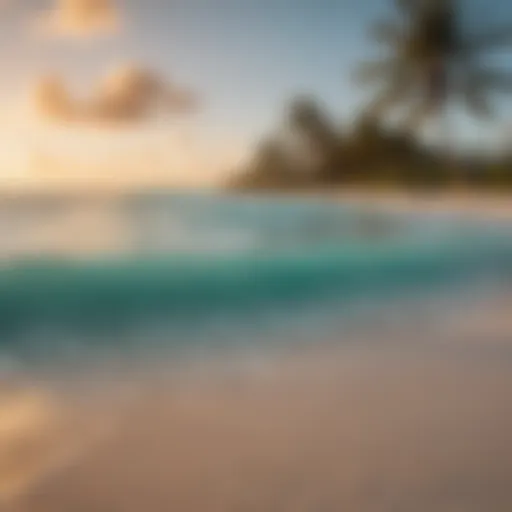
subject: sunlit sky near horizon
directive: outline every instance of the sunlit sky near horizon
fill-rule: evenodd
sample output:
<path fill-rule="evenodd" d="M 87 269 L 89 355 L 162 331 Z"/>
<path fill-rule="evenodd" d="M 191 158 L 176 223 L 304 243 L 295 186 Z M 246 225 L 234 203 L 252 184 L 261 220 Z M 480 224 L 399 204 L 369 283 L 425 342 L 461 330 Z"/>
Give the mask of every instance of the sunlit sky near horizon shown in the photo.
<path fill-rule="evenodd" d="M 369 95 L 351 82 L 351 73 L 358 62 L 378 55 L 378 48 L 366 37 L 369 23 L 393 13 L 391 0 L 147 0 L 4 0 L 0 5 L 0 64 L 2 71 L 0 87 L 4 121 L 0 126 L 3 144 L 0 148 L 1 177 L 45 181 L 53 172 L 59 180 L 98 173 L 98 179 L 121 180 L 130 172 L 177 184 L 204 184 L 216 179 L 250 151 L 259 138 L 277 126 L 287 99 L 304 92 L 315 94 L 341 122 L 348 122 Z M 500 142 L 511 110 L 508 102 L 498 103 L 502 118 L 487 126 L 460 115 L 456 120 L 460 145 L 489 147 Z M 499 23 L 512 19 L 512 4 L 507 0 L 469 0 L 472 19 Z M 172 98 L 160 113 L 160 106 L 148 106 L 132 87 L 134 71 L 151 70 L 151 81 Z M 55 89 L 41 88 L 51 111 L 51 120 L 35 117 L 30 100 L 42 77 L 50 76 L 59 87 L 59 102 L 55 103 Z M 76 102 L 64 114 L 80 112 L 80 121 L 70 125 L 63 123 L 61 89 Z M 197 99 L 197 109 L 180 112 L 181 90 L 191 92 Z M 110 75 L 116 76 L 114 89 L 101 85 Z M 103 123 L 113 117 L 124 122 L 113 125 Z M 112 93 L 120 89 L 125 93 L 121 100 Z M 124 64 L 125 73 L 111 72 Z"/>

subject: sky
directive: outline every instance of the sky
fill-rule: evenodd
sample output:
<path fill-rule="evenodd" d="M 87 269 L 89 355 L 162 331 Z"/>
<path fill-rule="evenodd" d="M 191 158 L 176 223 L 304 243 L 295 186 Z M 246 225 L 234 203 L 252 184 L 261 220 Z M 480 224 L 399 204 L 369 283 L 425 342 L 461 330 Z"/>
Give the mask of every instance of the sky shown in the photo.
<path fill-rule="evenodd" d="M 369 97 L 369 91 L 356 87 L 350 77 L 358 62 L 379 56 L 379 49 L 368 37 L 368 24 L 393 15 L 392 0 L 2 0 L 0 7 L 0 65 L 3 69 L 0 92 L 3 121 L 0 125 L 0 181 L 102 180 L 147 179 L 178 185 L 199 185 L 214 182 L 249 156 L 259 139 L 277 126 L 287 101 L 295 94 L 311 93 L 317 96 L 341 122 L 348 123 Z M 477 123 L 457 113 L 458 143 L 467 147 L 494 145 L 512 118 L 508 102 L 499 103 L 502 119 L 491 124 Z M 512 18 L 512 4 L 507 0 L 466 0 L 473 20 L 499 23 Z M 504 62 L 512 53 L 500 55 Z"/>

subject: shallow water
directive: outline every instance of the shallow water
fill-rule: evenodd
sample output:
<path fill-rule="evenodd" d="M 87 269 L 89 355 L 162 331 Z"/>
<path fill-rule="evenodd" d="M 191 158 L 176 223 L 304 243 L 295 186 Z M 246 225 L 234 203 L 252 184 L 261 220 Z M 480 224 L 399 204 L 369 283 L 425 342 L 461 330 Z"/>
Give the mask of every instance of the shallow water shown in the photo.
<path fill-rule="evenodd" d="M 74 198 L 44 197 L 6 201 L 0 208 L 0 217 L 4 225 L 0 248 L 4 263 L 0 271 L 0 330 L 5 344 L 18 345 L 20 339 L 67 337 L 80 343 L 87 338 L 124 339 L 141 330 L 164 331 L 176 338 L 194 338 L 221 325 L 223 338 L 231 326 L 235 332 L 254 323 L 265 329 L 293 322 L 296 310 L 307 316 L 309 324 L 316 312 L 327 326 L 326 311 L 331 311 L 333 320 L 357 302 L 382 302 L 382 298 L 407 293 L 414 295 L 491 277 L 501 279 L 511 271 L 512 240 L 509 226 L 469 222 L 455 216 L 398 215 L 318 201 L 226 198 L 214 195 L 197 196 L 156 194 L 140 196 Z"/>

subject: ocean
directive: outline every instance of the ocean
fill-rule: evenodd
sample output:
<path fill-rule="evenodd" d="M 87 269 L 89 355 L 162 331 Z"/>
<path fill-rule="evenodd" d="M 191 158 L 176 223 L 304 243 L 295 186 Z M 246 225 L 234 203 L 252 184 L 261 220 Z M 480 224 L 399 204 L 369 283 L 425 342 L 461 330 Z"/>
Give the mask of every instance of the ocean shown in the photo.
<path fill-rule="evenodd" d="M 404 294 L 415 296 L 473 282 L 485 277 L 503 279 L 511 269 L 512 240 L 509 226 L 469 222 L 452 215 L 404 215 L 346 207 L 331 201 L 226 197 L 218 195 L 174 195 L 156 194 L 100 198 L 41 197 L 6 201 L 1 207 L 0 331 L 6 351 L 15 351 L 21 340 L 32 340 L 36 347 L 47 337 L 115 344 L 121 349 L 136 330 L 145 346 L 149 345 L 143 330 L 164 332 L 169 344 L 194 344 L 206 335 L 214 339 L 218 328 L 223 339 L 243 328 L 267 329 L 270 337 L 272 328 L 293 328 L 296 336 L 297 311 L 311 323 L 316 315 L 326 327 L 340 319 L 344 310 L 365 302 L 374 306 Z"/>

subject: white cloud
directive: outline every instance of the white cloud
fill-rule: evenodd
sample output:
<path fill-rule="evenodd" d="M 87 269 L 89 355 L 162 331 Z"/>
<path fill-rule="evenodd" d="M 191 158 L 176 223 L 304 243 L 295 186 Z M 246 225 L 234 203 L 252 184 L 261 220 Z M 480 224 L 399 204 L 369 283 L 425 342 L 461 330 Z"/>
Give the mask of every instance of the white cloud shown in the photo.
<path fill-rule="evenodd" d="M 134 123 L 151 119 L 163 115 L 188 114 L 198 106 L 196 96 L 189 90 L 165 79 L 156 73 L 133 65 L 113 69 L 103 78 L 87 100 L 78 100 L 74 98 L 63 81 L 58 76 L 51 76 L 41 79 L 35 86 L 33 97 L 37 111 L 43 118 L 54 121 L 94 124 L 101 123 L 119 124 Z"/>
<path fill-rule="evenodd" d="M 116 31 L 120 25 L 121 17 L 115 0 L 53 0 L 53 4 L 36 21 L 36 28 L 37 32 L 53 37 L 88 37 L 96 35 L 105 35 Z"/>

